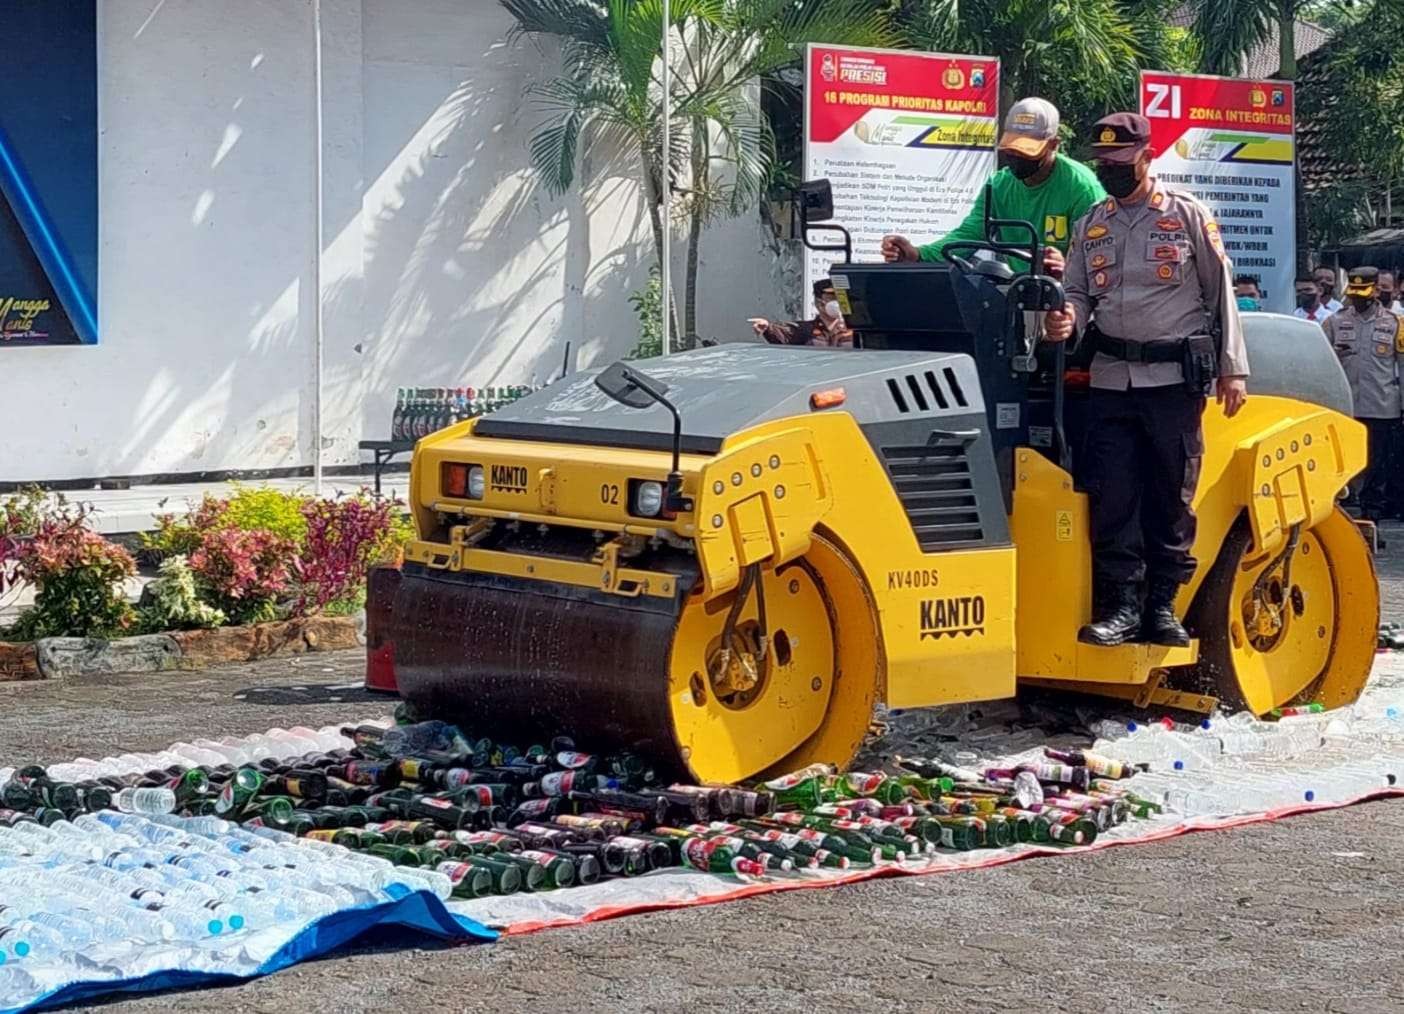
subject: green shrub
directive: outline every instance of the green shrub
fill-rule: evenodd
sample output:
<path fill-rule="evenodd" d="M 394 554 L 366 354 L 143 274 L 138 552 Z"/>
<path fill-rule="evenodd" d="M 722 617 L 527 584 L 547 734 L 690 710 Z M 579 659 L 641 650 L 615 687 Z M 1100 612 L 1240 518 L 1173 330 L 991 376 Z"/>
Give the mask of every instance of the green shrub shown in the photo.
<path fill-rule="evenodd" d="M 169 557 L 189 555 L 200 547 L 201 533 L 194 520 L 195 514 L 180 518 L 174 514 L 156 514 L 157 530 L 138 534 L 139 542 L 142 552 L 158 564 Z"/>
<path fill-rule="evenodd" d="M 124 581 L 136 574 L 136 563 L 127 551 L 87 528 L 85 510 L 72 511 L 62 506 L 42 519 L 38 531 L 23 544 L 16 569 L 20 579 L 36 587 L 35 601 L 6 633 L 8 639 L 25 641 L 46 637 L 70 636 L 108 638 L 128 633 L 134 621 L 134 611 L 125 596 Z"/>
<path fill-rule="evenodd" d="M 662 353 L 663 301 L 659 271 L 656 267 L 651 270 L 646 286 L 629 296 L 629 300 L 639 319 L 639 339 L 635 347 L 626 358 L 633 359 L 653 358 Z"/>
<path fill-rule="evenodd" d="M 270 533 L 300 548 L 306 542 L 308 527 L 303 508 L 310 498 L 300 493 L 288 493 L 272 488 L 258 488 L 235 484 L 235 492 L 224 503 L 224 507 L 214 522 L 214 527 L 231 528 L 247 532 L 261 531 Z"/>
<path fill-rule="evenodd" d="M 295 546 L 288 540 L 264 530 L 247 531 L 226 527 L 205 532 L 200 547 L 188 560 L 201 598 L 217 607 L 235 624 L 259 623 L 278 618 L 278 602 L 291 593 L 296 559 Z"/>
<path fill-rule="evenodd" d="M 168 630 L 207 629 L 223 625 L 228 619 L 223 611 L 200 600 L 197 591 L 195 577 L 186 556 L 176 555 L 163 560 L 155 579 L 149 583 L 138 611 L 139 624 L 146 632 L 160 632 Z"/>

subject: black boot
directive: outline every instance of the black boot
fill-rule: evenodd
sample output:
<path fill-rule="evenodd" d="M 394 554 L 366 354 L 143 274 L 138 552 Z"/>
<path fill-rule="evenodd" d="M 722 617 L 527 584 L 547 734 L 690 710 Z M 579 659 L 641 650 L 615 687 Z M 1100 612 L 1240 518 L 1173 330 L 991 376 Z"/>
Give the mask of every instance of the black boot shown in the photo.
<path fill-rule="evenodd" d="M 1102 646 L 1116 646 L 1130 641 L 1141 627 L 1141 614 L 1137 586 L 1133 583 L 1123 583 L 1108 587 L 1100 602 L 1095 606 L 1093 620 L 1078 631 L 1079 642 Z"/>
<path fill-rule="evenodd" d="M 1141 619 L 1139 640 L 1147 643 L 1165 646 L 1189 646 L 1190 638 L 1185 628 L 1175 614 L 1174 603 L 1180 584 L 1172 579 L 1156 578 L 1150 582 Z"/>

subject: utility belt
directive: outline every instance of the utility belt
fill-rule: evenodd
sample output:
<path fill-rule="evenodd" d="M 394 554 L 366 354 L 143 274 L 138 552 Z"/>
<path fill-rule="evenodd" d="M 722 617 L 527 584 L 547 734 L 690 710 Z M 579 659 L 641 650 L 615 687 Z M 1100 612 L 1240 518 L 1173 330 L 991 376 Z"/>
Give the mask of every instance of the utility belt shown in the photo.
<path fill-rule="evenodd" d="M 1213 393 L 1218 361 L 1216 342 L 1212 334 L 1194 335 L 1184 339 L 1143 342 L 1135 342 L 1104 335 L 1094 327 L 1088 332 L 1094 343 L 1095 351 L 1111 358 L 1130 363 L 1178 363 L 1182 369 L 1186 388 L 1207 397 Z"/>

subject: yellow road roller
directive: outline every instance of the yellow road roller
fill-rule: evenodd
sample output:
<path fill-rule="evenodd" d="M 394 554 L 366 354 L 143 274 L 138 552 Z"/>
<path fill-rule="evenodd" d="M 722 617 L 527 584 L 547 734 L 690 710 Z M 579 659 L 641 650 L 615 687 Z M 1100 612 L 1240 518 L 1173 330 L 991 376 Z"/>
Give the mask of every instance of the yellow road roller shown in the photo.
<path fill-rule="evenodd" d="M 594 750 L 630 749 L 696 782 L 731 782 L 818 761 L 846 765 L 868 730 L 876 703 L 911 708 L 1012 697 L 1021 683 L 1109 696 L 1134 704 L 1206 712 L 1219 705 L 1262 713 L 1292 703 L 1346 704 L 1359 696 L 1370 671 L 1378 624 L 1378 587 L 1367 542 L 1337 501 L 1367 459 L 1344 375 L 1318 326 L 1288 317 L 1251 313 L 1244 320 L 1253 371 L 1248 406 L 1231 421 L 1210 403 L 1198 500 L 1198 571 L 1179 601 L 1195 639 L 1189 647 L 1094 647 L 1075 640 L 1092 607 L 1087 501 L 1076 480 L 1087 393 L 1076 355 L 1037 345 L 1033 312 L 1062 305 L 1057 282 L 948 250 L 945 264 L 834 265 L 833 277 L 857 350 L 724 345 L 576 374 L 490 415 L 463 422 L 420 440 L 412 458 L 410 499 L 418 534 L 399 569 L 374 572 L 368 606 L 368 684 L 395 687 L 415 709 L 509 743 L 565 734 Z M 1040 264 L 1037 236 L 1018 255 Z"/>

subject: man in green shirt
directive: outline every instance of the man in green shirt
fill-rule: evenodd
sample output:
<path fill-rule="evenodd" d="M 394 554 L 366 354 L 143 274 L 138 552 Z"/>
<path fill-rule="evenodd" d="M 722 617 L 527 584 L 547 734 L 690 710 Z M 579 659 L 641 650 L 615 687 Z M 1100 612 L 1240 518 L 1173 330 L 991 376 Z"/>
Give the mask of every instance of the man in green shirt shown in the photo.
<path fill-rule="evenodd" d="M 1060 278 L 1074 223 L 1107 195 L 1092 169 L 1059 153 L 1059 110 L 1042 98 L 1026 98 L 1016 103 L 1008 112 L 998 149 L 1006 165 L 991 177 L 995 217 L 1032 222 L 1043 230 L 1045 272 Z M 954 231 L 932 243 L 919 248 L 902 235 L 887 235 L 881 245 L 886 261 L 939 261 L 942 246 L 952 241 L 984 241 L 985 191 L 983 187 L 969 215 Z M 1010 242 L 1028 242 L 1025 230 L 1004 229 L 999 239 Z M 1027 263 L 1018 258 L 1005 258 L 1015 271 L 1027 271 Z"/>

